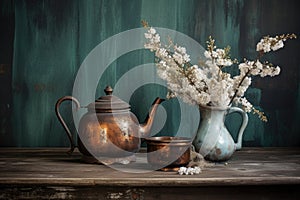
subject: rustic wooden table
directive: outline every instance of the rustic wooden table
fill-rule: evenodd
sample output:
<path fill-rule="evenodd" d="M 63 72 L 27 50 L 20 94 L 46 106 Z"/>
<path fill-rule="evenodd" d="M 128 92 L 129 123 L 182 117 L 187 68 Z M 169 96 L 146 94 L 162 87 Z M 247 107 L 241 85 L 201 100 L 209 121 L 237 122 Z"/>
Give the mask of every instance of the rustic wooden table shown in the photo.
<path fill-rule="evenodd" d="M 197 175 L 181 176 L 174 172 L 166 172 L 158 171 L 134 173 L 128 173 L 111 168 L 104 165 L 82 163 L 80 154 L 76 151 L 71 157 L 66 154 L 66 149 L 22 149 L 0 148 L 0 199 L 112 199 L 227 199 L 297 199 L 300 194 L 300 148 L 248 148 L 235 152 L 231 160 L 226 163 L 217 163 L 208 168 L 204 168 L 201 174 Z"/>

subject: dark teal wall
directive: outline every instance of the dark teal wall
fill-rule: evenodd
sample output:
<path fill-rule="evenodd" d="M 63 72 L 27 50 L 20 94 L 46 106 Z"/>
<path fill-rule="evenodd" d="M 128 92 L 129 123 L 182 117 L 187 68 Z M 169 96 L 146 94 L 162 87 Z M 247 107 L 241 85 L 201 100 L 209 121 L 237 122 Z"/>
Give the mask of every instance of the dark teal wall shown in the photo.
<path fill-rule="evenodd" d="M 232 56 L 240 59 L 247 58 L 255 58 L 255 45 L 262 36 L 293 32 L 300 36 L 300 21 L 297 1 L 267 0 L 214 0 L 210 1 L 202 0 L 97 0 L 80 1 L 68 0 L 18 0 L 14 1 L 0 0 L 1 6 L 0 12 L 1 24 L 0 64 L 4 70 L 0 75 L 1 90 L 0 113 L 0 146 L 67 146 L 68 142 L 63 130 L 55 116 L 54 109 L 55 102 L 59 97 L 72 94 L 72 88 L 78 68 L 90 51 L 101 42 L 114 35 L 126 30 L 141 27 L 140 20 L 145 19 L 153 26 L 173 29 L 184 33 L 198 41 L 204 46 L 209 35 L 215 37 L 219 47 L 230 45 L 232 49 Z M 265 112 L 269 119 L 269 123 L 264 123 L 258 120 L 256 116 L 249 114 L 250 120 L 244 136 L 244 146 L 300 146 L 300 89 L 299 85 L 300 75 L 299 59 L 300 39 L 293 41 L 288 41 L 286 48 L 266 57 L 282 67 L 281 75 L 271 79 L 255 79 L 247 94 L 250 101 Z M 101 78 L 97 95 L 103 95 L 102 89 L 108 84 L 114 85 L 121 76 L 136 65 L 154 61 L 152 56 L 149 52 L 142 51 L 130 53 L 121 57 L 113 63 Z M 144 118 L 149 106 L 154 98 L 165 94 L 165 88 L 155 85 L 147 85 L 135 92 L 130 101 L 133 110 L 140 119 Z M 168 119 L 162 133 L 171 134 L 177 130 L 180 114 L 177 100 L 172 100 L 163 104 L 168 112 Z M 67 102 L 60 110 L 72 127 L 71 106 Z M 226 122 L 230 129 L 235 133 L 238 126 L 237 116 L 231 116 Z M 144 74 L 135 79 L 143 78 Z"/>
<path fill-rule="evenodd" d="M 0 45 L 0 106 L 0 144 L 4 144 L 12 145 L 13 141 L 11 125 L 11 116 L 12 112 L 11 108 L 12 98 L 12 89 L 11 85 L 12 79 L 13 42 L 14 38 L 14 3 L 11 1 L 0 1 Z"/>

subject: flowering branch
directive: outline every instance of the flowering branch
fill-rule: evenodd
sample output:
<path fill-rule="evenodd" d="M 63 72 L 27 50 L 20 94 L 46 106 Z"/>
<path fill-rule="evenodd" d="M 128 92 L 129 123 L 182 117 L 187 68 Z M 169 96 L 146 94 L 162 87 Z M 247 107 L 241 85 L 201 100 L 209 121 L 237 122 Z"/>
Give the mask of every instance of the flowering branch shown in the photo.
<path fill-rule="evenodd" d="M 207 60 L 200 66 L 190 64 L 190 57 L 185 48 L 173 43 L 169 38 L 169 45 L 162 45 L 160 41 L 160 37 L 154 28 L 150 27 L 147 22 L 142 21 L 143 26 L 147 29 L 145 36 L 147 43 L 143 46 L 151 51 L 155 52 L 157 71 L 158 76 L 167 82 L 169 92 L 166 98 L 179 97 L 185 102 L 190 104 L 203 105 L 220 106 L 222 107 L 229 106 L 233 103 L 241 104 L 246 112 L 252 112 L 258 115 L 261 120 L 266 121 L 266 118 L 263 113 L 253 107 L 253 106 L 244 96 L 245 92 L 251 84 L 251 77 L 259 75 L 262 77 L 269 76 L 277 76 L 280 72 L 280 67 L 274 67 L 270 62 L 260 62 L 261 57 L 266 53 L 271 51 L 275 51 L 283 47 L 286 40 L 296 38 L 296 34 L 285 34 L 274 37 L 267 36 L 262 38 L 256 47 L 258 54 L 257 60 L 253 61 L 244 59 L 244 62 L 240 63 L 235 59 L 230 59 L 230 46 L 221 49 L 216 47 L 214 39 L 210 36 L 207 42 L 207 50 L 203 53 Z M 238 64 L 240 74 L 233 77 L 228 73 L 221 71 L 224 67 L 233 65 Z"/>
<path fill-rule="evenodd" d="M 250 69 L 249 69 L 244 76 L 243 76 L 236 89 L 233 96 L 232 97 L 229 104 L 227 105 L 231 105 L 233 102 L 236 96 L 237 96 L 238 90 L 241 86 L 246 77 L 250 74 Z"/>
<path fill-rule="evenodd" d="M 242 84 L 246 77 L 260 75 L 261 77 L 270 76 L 275 76 L 279 74 L 280 72 L 280 68 L 279 66 L 275 67 L 272 66 L 274 65 L 268 62 L 262 63 L 261 64 L 260 60 L 264 55 L 264 54 L 269 52 L 271 51 L 275 51 L 284 47 L 284 43 L 282 43 L 288 39 L 292 39 L 296 38 L 296 34 L 284 34 L 282 35 L 273 37 L 267 36 L 260 40 L 256 47 L 256 50 L 258 53 L 257 59 L 253 62 L 245 60 L 245 62 L 240 64 L 239 67 L 242 73 L 241 74 L 243 75 L 240 81 L 230 102 L 230 104 L 233 102 L 238 95 L 239 89 L 242 85 Z M 258 114 L 260 118 L 264 121 L 266 121 L 267 120 L 263 113 L 254 108 L 251 104 L 247 103 L 248 104 L 241 104 L 245 107 L 249 107 L 245 109 L 252 110 L 254 114 Z M 241 97 L 243 96 L 238 96 Z"/>

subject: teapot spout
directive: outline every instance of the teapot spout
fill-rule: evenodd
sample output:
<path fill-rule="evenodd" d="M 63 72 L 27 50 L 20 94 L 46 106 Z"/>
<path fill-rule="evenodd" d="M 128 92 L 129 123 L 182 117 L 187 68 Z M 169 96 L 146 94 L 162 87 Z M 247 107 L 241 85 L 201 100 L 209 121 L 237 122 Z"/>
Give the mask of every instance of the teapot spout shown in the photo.
<path fill-rule="evenodd" d="M 152 105 L 148 114 L 144 122 L 140 126 L 140 136 L 141 138 L 145 138 L 148 137 L 149 134 L 153 123 L 155 114 L 160 103 L 161 103 L 166 100 L 161 98 L 157 97 L 152 104 Z"/>

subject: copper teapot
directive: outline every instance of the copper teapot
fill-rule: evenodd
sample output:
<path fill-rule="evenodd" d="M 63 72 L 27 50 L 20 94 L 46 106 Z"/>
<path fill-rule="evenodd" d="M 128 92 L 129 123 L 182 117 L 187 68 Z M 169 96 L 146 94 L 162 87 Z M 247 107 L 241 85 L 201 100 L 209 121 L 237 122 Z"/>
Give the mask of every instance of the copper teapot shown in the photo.
<path fill-rule="evenodd" d="M 145 138 L 149 135 L 155 113 L 159 104 L 165 100 L 157 97 L 153 103 L 151 108 L 143 124 L 140 125 L 136 117 L 130 110 L 130 105 L 112 94 L 113 90 L 109 85 L 104 89 L 106 95 L 99 98 L 95 101 L 86 106 L 87 111 L 80 120 L 78 130 L 77 145 L 80 152 L 85 156 L 112 158 L 119 158 L 129 156 L 140 150 L 141 138 Z M 66 132 L 71 144 L 71 147 L 69 153 L 73 152 L 76 146 L 73 137 L 68 127 L 60 114 L 59 109 L 61 103 L 67 100 L 73 101 L 76 105 L 77 109 L 81 108 L 79 101 L 75 98 L 71 96 L 65 96 L 58 100 L 55 107 L 56 114 L 59 120 Z"/>

